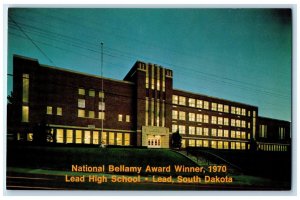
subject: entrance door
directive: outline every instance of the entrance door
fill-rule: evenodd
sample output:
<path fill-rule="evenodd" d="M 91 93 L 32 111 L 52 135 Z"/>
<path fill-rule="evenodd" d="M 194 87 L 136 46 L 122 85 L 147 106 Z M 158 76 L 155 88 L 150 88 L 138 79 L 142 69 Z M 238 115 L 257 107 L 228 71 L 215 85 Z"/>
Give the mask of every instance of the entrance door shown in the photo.
<path fill-rule="evenodd" d="M 161 136 L 148 136 L 148 147 L 151 148 L 161 148 Z"/>

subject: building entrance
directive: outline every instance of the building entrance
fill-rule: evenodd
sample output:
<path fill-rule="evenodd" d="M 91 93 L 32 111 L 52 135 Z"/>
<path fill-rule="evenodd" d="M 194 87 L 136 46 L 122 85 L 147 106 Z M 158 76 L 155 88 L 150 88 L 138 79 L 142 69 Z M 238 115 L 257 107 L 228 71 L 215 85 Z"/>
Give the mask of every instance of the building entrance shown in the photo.
<path fill-rule="evenodd" d="M 149 135 L 147 139 L 148 141 L 148 148 L 161 148 L 161 136 L 151 136 Z"/>

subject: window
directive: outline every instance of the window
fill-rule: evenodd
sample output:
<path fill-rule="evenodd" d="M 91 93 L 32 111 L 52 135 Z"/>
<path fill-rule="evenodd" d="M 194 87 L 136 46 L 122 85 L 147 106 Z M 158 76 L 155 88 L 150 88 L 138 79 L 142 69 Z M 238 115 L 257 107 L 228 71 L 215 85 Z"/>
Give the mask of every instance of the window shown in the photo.
<path fill-rule="evenodd" d="M 177 95 L 173 95 L 172 100 L 173 105 L 174 104 L 178 104 L 178 96 Z"/>
<path fill-rule="evenodd" d="M 85 89 L 81 88 L 78 89 L 78 94 L 81 95 L 85 95 Z"/>
<path fill-rule="evenodd" d="M 29 106 L 22 106 L 22 122 L 29 122 Z"/>
<path fill-rule="evenodd" d="M 195 127 L 193 126 L 189 126 L 189 134 L 191 135 L 195 135 Z"/>
<path fill-rule="evenodd" d="M 233 130 L 231 130 L 231 138 L 236 138 L 236 132 Z"/>
<path fill-rule="evenodd" d="M 246 147 L 245 143 L 241 143 L 241 149 L 244 150 L 246 149 Z"/>
<path fill-rule="evenodd" d="M 235 149 L 235 142 L 231 142 L 231 149 Z"/>
<path fill-rule="evenodd" d="M 236 120 L 236 127 L 241 127 L 241 121 L 240 120 Z"/>
<path fill-rule="evenodd" d="M 99 94 L 99 98 L 104 98 L 104 92 L 101 92 L 100 90 Z"/>
<path fill-rule="evenodd" d="M 240 146 L 240 142 L 236 142 L 236 149 L 241 149 Z"/>
<path fill-rule="evenodd" d="M 63 143 L 64 141 L 64 133 L 63 129 L 57 129 L 56 132 L 56 142 L 59 143 Z"/>
<path fill-rule="evenodd" d="M 203 106 L 203 101 L 201 100 L 197 100 L 196 103 L 196 107 L 198 108 L 202 108 Z"/>
<path fill-rule="evenodd" d="M 211 141 L 211 148 L 212 148 L 216 149 L 217 147 L 217 142 L 215 141 Z"/>
<path fill-rule="evenodd" d="M 202 147 L 203 145 L 203 144 L 202 140 L 196 140 L 196 146 L 198 147 Z"/>
<path fill-rule="evenodd" d="M 203 140 L 203 147 L 209 147 L 209 141 L 207 140 Z"/>
<path fill-rule="evenodd" d="M 186 139 L 182 139 L 181 142 L 181 147 L 184 148 L 186 147 Z"/>
<path fill-rule="evenodd" d="M 218 137 L 223 137 L 223 130 L 222 129 L 218 129 Z"/>
<path fill-rule="evenodd" d="M 240 131 L 236 131 L 236 138 L 241 138 L 241 136 Z"/>
<path fill-rule="evenodd" d="M 233 126 L 234 127 L 236 123 L 235 119 L 231 119 L 231 126 Z"/>
<path fill-rule="evenodd" d="M 29 101 L 29 74 L 24 74 L 23 73 L 22 78 L 23 83 L 22 88 L 23 86 L 22 91 L 22 102 L 24 103 L 28 103 Z"/>
<path fill-rule="evenodd" d="M 251 111 L 248 111 L 248 117 L 251 117 Z"/>
<path fill-rule="evenodd" d="M 209 123 L 209 116 L 208 115 L 204 115 L 204 123 Z"/>
<path fill-rule="evenodd" d="M 189 139 L 189 146 L 194 147 L 195 145 L 195 140 L 191 139 Z"/>
<path fill-rule="evenodd" d="M 241 108 L 237 107 L 236 110 L 236 114 L 239 115 L 241 114 Z"/>
<path fill-rule="evenodd" d="M 191 98 L 189 98 L 189 106 L 191 107 L 195 107 L 195 99 Z"/>
<path fill-rule="evenodd" d="M 93 144 L 99 144 L 99 132 L 97 131 L 93 131 Z"/>
<path fill-rule="evenodd" d="M 217 111 L 217 103 L 212 103 L 212 107 L 211 110 L 216 111 Z"/>
<path fill-rule="evenodd" d="M 47 113 L 48 115 L 52 115 L 53 114 L 52 111 L 52 106 L 47 106 Z"/>
<path fill-rule="evenodd" d="M 172 133 L 173 133 L 177 132 L 178 128 L 179 127 L 175 124 L 172 124 Z"/>
<path fill-rule="evenodd" d="M 73 130 L 69 129 L 66 131 L 67 136 L 66 134 L 66 143 L 73 143 Z"/>
<path fill-rule="evenodd" d="M 224 141 L 223 146 L 224 144 L 223 148 L 225 149 L 229 149 L 229 143 L 226 141 Z"/>
<path fill-rule="evenodd" d="M 78 107 L 81 108 L 85 108 L 85 99 L 78 99 Z"/>
<path fill-rule="evenodd" d="M 130 144 L 130 134 L 129 133 L 125 133 L 124 136 L 124 144 L 125 146 L 129 146 Z"/>
<path fill-rule="evenodd" d="M 219 112 L 223 112 L 223 104 L 218 104 L 218 110 Z"/>
<path fill-rule="evenodd" d="M 218 141 L 218 149 L 223 149 L 223 141 Z"/>
<path fill-rule="evenodd" d="M 241 122 L 241 126 L 244 128 L 246 128 L 246 121 L 242 120 Z"/>
<path fill-rule="evenodd" d="M 57 114 L 58 116 L 62 116 L 62 108 L 61 107 L 57 107 Z"/>
<path fill-rule="evenodd" d="M 211 123 L 213 124 L 217 124 L 217 117 L 216 116 L 212 116 L 211 119 Z"/>
<path fill-rule="evenodd" d="M 211 136 L 216 137 L 217 135 L 217 129 L 211 129 Z"/>
<path fill-rule="evenodd" d="M 208 128 L 204 128 L 203 130 L 204 134 L 204 136 L 209 136 L 209 129 Z"/>
<path fill-rule="evenodd" d="M 182 96 L 179 96 L 179 105 L 184 105 L 185 107 L 186 103 L 186 98 Z"/>
<path fill-rule="evenodd" d="M 256 111 L 253 111 L 253 117 L 256 117 Z"/>
<path fill-rule="evenodd" d="M 243 130 L 241 133 L 241 137 L 242 139 L 246 139 L 246 134 Z"/>
<path fill-rule="evenodd" d="M 75 142 L 78 143 L 82 143 L 82 130 L 76 130 L 75 134 L 76 138 L 75 136 Z"/>
<path fill-rule="evenodd" d="M 179 125 L 179 133 L 181 134 L 185 134 L 185 126 L 183 125 Z"/>
<path fill-rule="evenodd" d="M 263 138 L 267 138 L 267 125 L 259 125 L 259 136 Z"/>
<path fill-rule="evenodd" d="M 224 125 L 228 126 L 229 124 L 229 119 L 228 118 L 224 118 Z"/>
<path fill-rule="evenodd" d="M 224 137 L 227 137 L 228 139 L 229 135 L 228 133 L 230 132 L 228 130 L 224 130 Z"/>
<path fill-rule="evenodd" d="M 113 132 L 109 132 L 109 145 L 114 145 L 115 143 L 115 133 Z"/>
<path fill-rule="evenodd" d="M 176 110 L 172 110 L 172 119 L 176 119 L 177 121 L 178 117 L 178 111 Z"/>
<path fill-rule="evenodd" d="M 117 139 L 116 137 L 117 143 L 117 145 L 122 145 L 123 137 L 122 133 L 117 133 Z"/>
<path fill-rule="evenodd" d="M 231 107 L 231 112 L 232 114 L 236 114 L 236 110 L 234 106 Z"/>
<path fill-rule="evenodd" d="M 209 109 L 209 102 L 208 101 L 204 101 L 204 109 Z"/>
<path fill-rule="evenodd" d="M 91 131 L 86 131 L 88 130 L 84 131 L 84 144 L 90 144 L 91 142 Z"/>
<path fill-rule="evenodd" d="M 184 111 L 179 111 L 179 120 L 186 120 L 185 113 Z"/>
<path fill-rule="evenodd" d="M 228 105 L 224 105 L 224 112 L 227 113 L 229 112 L 229 106 Z"/>
<path fill-rule="evenodd" d="M 126 115 L 126 122 L 130 122 L 130 115 Z"/>
<path fill-rule="evenodd" d="M 246 116 L 246 109 L 242 108 L 242 115 L 245 116 Z"/>
<path fill-rule="evenodd" d="M 196 127 L 196 135 L 202 135 L 202 127 Z"/>
<path fill-rule="evenodd" d="M 98 112 L 98 119 L 103 119 L 104 121 L 105 117 L 105 112 Z"/>
<path fill-rule="evenodd" d="M 218 125 L 223 125 L 223 117 L 218 117 Z"/>
<path fill-rule="evenodd" d="M 281 127 L 279 127 L 279 139 L 282 139 L 280 140 L 285 139 L 285 128 Z"/>
<path fill-rule="evenodd" d="M 105 110 L 105 102 L 99 102 L 98 107 L 99 110 L 101 111 Z"/>
<path fill-rule="evenodd" d="M 91 118 L 95 118 L 95 112 L 93 111 L 89 111 L 89 116 L 87 117 Z"/>
<path fill-rule="evenodd" d="M 249 121 L 248 123 L 248 127 L 250 130 L 251 126 L 251 123 Z"/>
<path fill-rule="evenodd" d="M 107 143 L 107 133 L 106 132 L 102 132 L 101 135 L 101 144 L 106 145 Z"/>
<path fill-rule="evenodd" d="M 202 122 L 202 114 L 197 114 L 196 117 L 196 121 L 198 122 Z"/>
<path fill-rule="evenodd" d="M 189 113 L 189 121 L 193 121 L 194 123 L 195 119 L 195 113 Z"/>
<path fill-rule="evenodd" d="M 122 122 L 123 119 L 121 118 L 123 117 L 122 114 L 118 114 L 118 121 Z"/>
<path fill-rule="evenodd" d="M 78 109 L 78 117 L 85 117 L 85 110 L 82 109 Z"/>
<path fill-rule="evenodd" d="M 95 97 L 95 90 L 91 89 L 89 91 L 89 96 L 91 97 Z"/>

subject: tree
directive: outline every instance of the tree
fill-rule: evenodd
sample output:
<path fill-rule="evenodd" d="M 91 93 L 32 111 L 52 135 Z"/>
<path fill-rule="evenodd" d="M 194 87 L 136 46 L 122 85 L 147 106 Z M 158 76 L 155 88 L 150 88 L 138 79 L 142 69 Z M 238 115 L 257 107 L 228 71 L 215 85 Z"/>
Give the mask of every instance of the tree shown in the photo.
<path fill-rule="evenodd" d="M 172 134 L 171 139 L 171 146 L 172 148 L 176 148 L 180 149 L 182 144 L 181 142 L 182 138 L 182 137 L 179 133 L 179 131 L 176 131 L 176 132 Z"/>

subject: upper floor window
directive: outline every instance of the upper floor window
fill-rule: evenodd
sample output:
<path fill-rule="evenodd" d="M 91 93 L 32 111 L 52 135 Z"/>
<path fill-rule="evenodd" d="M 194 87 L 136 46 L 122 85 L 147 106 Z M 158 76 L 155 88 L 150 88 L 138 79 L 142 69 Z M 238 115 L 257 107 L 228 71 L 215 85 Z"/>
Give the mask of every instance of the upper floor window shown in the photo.
<path fill-rule="evenodd" d="M 196 103 L 196 107 L 198 108 L 202 108 L 203 106 L 203 101 L 201 100 L 197 100 Z"/>
<path fill-rule="evenodd" d="M 224 105 L 224 112 L 227 113 L 229 112 L 229 106 L 228 105 Z"/>
<path fill-rule="evenodd" d="M 78 94 L 81 95 L 85 95 L 85 89 L 81 88 L 78 89 Z"/>
<path fill-rule="evenodd" d="M 47 106 L 47 110 L 46 114 L 51 115 L 53 114 L 52 110 L 52 106 Z"/>
<path fill-rule="evenodd" d="M 182 96 L 179 96 L 179 105 L 186 105 L 186 98 Z"/>
<path fill-rule="evenodd" d="M 191 98 L 189 98 L 189 106 L 191 107 L 195 107 L 195 99 Z"/>
<path fill-rule="evenodd" d="M 89 91 L 89 96 L 91 97 L 95 97 L 95 90 L 91 89 Z"/>
<path fill-rule="evenodd" d="M 62 116 L 62 108 L 61 107 L 57 107 L 57 115 Z"/>
<path fill-rule="evenodd" d="M 211 110 L 216 111 L 217 111 L 217 103 L 214 103 L 214 101 L 211 105 L 211 107 L 212 105 Z"/>
<path fill-rule="evenodd" d="M 231 112 L 232 114 L 236 114 L 236 109 L 233 105 L 231 108 Z"/>
<path fill-rule="evenodd" d="M 179 120 L 186 120 L 185 113 L 184 111 L 179 111 Z"/>
<path fill-rule="evenodd" d="M 218 104 L 218 110 L 219 112 L 223 112 L 223 104 Z"/>
<path fill-rule="evenodd" d="M 130 122 L 130 115 L 126 115 L 126 122 Z"/>
<path fill-rule="evenodd" d="M 120 121 L 124 120 L 121 118 L 123 117 L 122 114 L 118 114 L 118 121 L 122 122 Z"/>
<path fill-rule="evenodd" d="M 172 103 L 174 104 L 178 104 L 178 96 L 177 95 L 173 95 L 172 98 Z"/>
<path fill-rule="evenodd" d="M 85 108 L 85 99 L 78 99 L 78 107 L 81 108 Z"/>
<path fill-rule="evenodd" d="M 101 92 L 100 90 L 99 94 L 99 98 L 104 98 L 104 92 Z"/>
<path fill-rule="evenodd" d="M 189 113 L 189 121 L 195 121 L 195 113 Z"/>
<path fill-rule="evenodd" d="M 204 101 L 204 109 L 209 109 L 209 102 L 208 101 Z"/>
<path fill-rule="evenodd" d="M 105 110 L 105 102 L 99 102 L 98 109 L 101 110 Z"/>
<path fill-rule="evenodd" d="M 178 117 L 178 111 L 176 110 L 172 110 L 172 119 L 176 119 L 177 121 Z"/>

